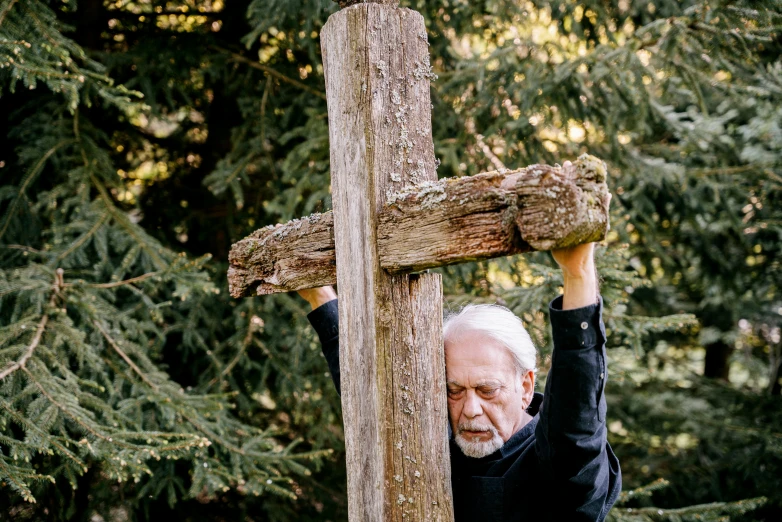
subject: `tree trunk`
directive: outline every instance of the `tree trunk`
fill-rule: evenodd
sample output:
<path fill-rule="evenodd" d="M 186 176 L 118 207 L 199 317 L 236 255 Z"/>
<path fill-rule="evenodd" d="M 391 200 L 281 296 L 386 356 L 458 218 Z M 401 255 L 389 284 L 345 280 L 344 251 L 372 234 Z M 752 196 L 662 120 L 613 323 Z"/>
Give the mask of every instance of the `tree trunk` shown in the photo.
<path fill-rule="evenodd" d="M 78 10 L 74 19 L 77 25 L 78 30 L 74 33 L 74 40 L 87 50 L 92 51 L 103 51 L 103 43 L 101 40 L 101 33 L 107 29 L 105 12 L 106 11 L 103 0 L 80 0 L 78 3 Z"/>
<path fill-rule="evenodd" d="M 723 380 L 727 382 L 729 380 L 730 358 L 734 348 L 721 340 L 706 346 L 706 353 L 704 369 L 704 376 L 710 378 Z"/>
<path fill-rule="evenodd" d="M 771 347 L 772 357 L 771 356 L 772 365 L 776 366 L 775 371 L 772 367 L 771 376 L 771 380 L 769 388 L 771 395 L 776 396 L 782 395 L 782 360 L 779 359 L 782 354 L 782 349 L 778 346 Z"/>

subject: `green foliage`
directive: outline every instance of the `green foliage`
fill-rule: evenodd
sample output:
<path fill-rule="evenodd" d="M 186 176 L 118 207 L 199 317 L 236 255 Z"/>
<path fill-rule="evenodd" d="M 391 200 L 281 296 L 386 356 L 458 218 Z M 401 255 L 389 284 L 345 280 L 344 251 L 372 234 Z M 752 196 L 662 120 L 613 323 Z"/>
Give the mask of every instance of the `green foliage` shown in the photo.
<path fill-rule="evenodd" d="M 676 509 L 662 509 L 654 507 L 626 507 L 631 504 L 637 504 L 651 497 L 654 493 L 665 489 L 670 483 L 662 478 L 647 485 L 630 490 L 623 491 L 607 519 L 612 522 L 673 522 L 722 521 L 753 512 L 766 503 L 767 499 L 763 497 L 732 502 L 719 502 L 695 505 Z"/>
<path fill-rule="evenodd" d="M 265 225 L 330 208 L 328 125 L 318 33 L 335 6 L 327 0 L 165 0 L 0 0 L 0 388 L 0 510 L 16 520 L 132 519 L 137 520 L 341 520 L 347 518 L 340 406 L 301 301 L 289 295 L 237 300 L 228 297 L 225 275 L 229 244 Z M 608 389 L 610 437 L 622 464 L 626 492 L 610 516 L 616 521 L 776 520 L 782 512 L 780 426 L 782 183 L 782 7 L 778 1 L 603 1 L 441 0 L 406 2 L 426 17 L 435 73 L 433 134 L 442 177 L 542 162 L 558 163 L 587 151 L 609 161 L 613 229 L 597 253 L 611 361 Z M 547 253 L 443 268 L 447 307 L 477 301 L 505 303 L 524 320 L 540 349 L 543 370 L 551 349 L 545 310 L 563 283 Z"/>
<path fill-rule="evenodd" d="M 105 75 L 105 67 L 98 61 L 90 59 L 82 47 L 63 35 L 63 31 L 71 29 L 60 21 L 52 10 L 39 0 L 3 0 L 0 4 L 0 80 L 0 96 L 6 91 L 15 92 L 20 82 L 27 88 L 35 89 L 41 81 L 53 92 L 63 94 L 71 111 L 75 110 L 80 103 L 89 106 L 100 98 L 103 102 L 125 107 L 132 106 L 131 97 L 137 97 L 137 93 L 128 90 L 122 86 L 115 86 L 111 78 Z"/>

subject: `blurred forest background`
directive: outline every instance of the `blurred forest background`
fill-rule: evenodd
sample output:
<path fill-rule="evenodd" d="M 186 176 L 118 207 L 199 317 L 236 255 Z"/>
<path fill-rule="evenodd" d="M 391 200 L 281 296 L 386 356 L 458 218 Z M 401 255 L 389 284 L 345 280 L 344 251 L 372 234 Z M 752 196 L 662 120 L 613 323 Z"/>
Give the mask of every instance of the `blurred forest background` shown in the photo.
<path fill-rule="evenodd" d="M 318 32 L 337 4 L 320 0 L 0 0 L 0 510 L 0 520 L 338 521 L 346 519 L 344 448 L 340 407 L 302 300 L 293 294 L 235 300 L 228 297 L 226 275 L 229 246 L 259 227 L 331 208 L 326 104 Z M 782 269 L 782 1 L 414 0 L 401 2 L 426 16 L 435 81 L 432 85 L 434 138 L 440 176 L 469 175 L 497 168 L 564 162 L 586 151 L 608 161 L 612 193 L 612 231 L 597 252 L 609 335 L 610 377 L 608 387 L 610 440 L 622 464 L 625 492 L 610 516 L 614 521 L 782 520 Z M 547 304 L 562 283 L 547 252 L 444 269 L 447 307 L 467 302 L 503 302 L 523 318 L 540 347 L 542 371 L 548 366 Z"/>

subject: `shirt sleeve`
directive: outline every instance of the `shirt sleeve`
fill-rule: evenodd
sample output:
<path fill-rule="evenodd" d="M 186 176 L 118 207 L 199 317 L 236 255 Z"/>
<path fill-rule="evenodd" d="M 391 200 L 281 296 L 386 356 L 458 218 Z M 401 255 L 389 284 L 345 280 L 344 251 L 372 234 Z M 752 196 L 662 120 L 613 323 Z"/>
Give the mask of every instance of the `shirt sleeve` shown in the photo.
<path fill-rule="evenodd" d="M 562 295 L 550 302 L 549 308 L 554 348 L 551 368 L 548 375 L 538 423 L 536 427 L 536 448 L 544 474 L 559 492 L 557 506 L 569 520 L 603 520 L 621 490 L 621 477 L 618 462 L 607 442 L 605 387 L 606 377 L 605 328 L 602 318 L 603 301 L 601 296 L 595 305 L 562 311 Z"/>
<path fill-rule="evenodd" d="M 341 392 L 340 370 L 339 359 L 339 337 L 338 314 L 338 300 L 334 299 L 318 307 L 308 314 L 307 317 L 317 334 L 321 343 L 322 349 L 338 394 Z"/>

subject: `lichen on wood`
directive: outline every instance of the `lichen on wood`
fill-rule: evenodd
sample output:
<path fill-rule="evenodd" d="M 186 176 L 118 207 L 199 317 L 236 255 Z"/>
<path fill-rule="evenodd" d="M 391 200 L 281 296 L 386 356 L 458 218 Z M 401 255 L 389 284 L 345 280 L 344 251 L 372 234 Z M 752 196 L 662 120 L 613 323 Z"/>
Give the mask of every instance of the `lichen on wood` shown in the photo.
<path fill-rule="evenodd" d="M 233 245 L 229 254 L 228 282 L 231 295 L 237 297 L 257 294 L 258 295 L 304 289 L 336 283 L 336 273 L 333 230 L 333 214 L 329 212 L 324 214 L 315 214 L 283 224 L 271 225 L 260 229 Z"/>
<path fill-rule="evenodd" d="M 522 238 L 535 250 L 550 250 L 603 239 L 609 228 L 607 170 L 605 163 L 596 157 L 584 154 L 567 167 L 561 168 L 539 165 L 519 178 L 516 185 L 516 192 L 518 199 L 518 210 L 516 222 Z"/>
<path fill-rule="evenodd" d="M 446 179 L 389 192 L 387 204 L 378 215 L 378 247 L 382 267 L 393 273 L 413 271 L 462 262 L 491 258 L 534 250 L 549 250 L 602 239 L 608 228 L 608 194 L 605 163 L 593 156 L 583 155 L 567 166 L 532 165 L 526 168 L 510 171 L 504 169 L 468 177 Z"/>
<path fill-rule="evenodd" d="M 602 239 L 608 229 L 608 193 L 605 164 L 594 156 L 583 155 L 568 167 L 536 165 L 516 170 L 499 170 L 468 177 L 448 178 L 415 184 L 408 174 L 408 184 L 398 190 L 390 186 L 385 190 L 385 204 L 378 214 L 377 240 L 380 266 L 393 273 L 408 272 L 466 261 L 484 259 L 535 250 L 549 250 Z M 336 279 L 333 214 L 325 213 L 279 225 L 262 228 L 234 245 L 230 255 L 229 284 L 232 295 L 236 296 L 288 291 L 334 283 Z M 391 181 L 402 182 L 401 175 L 391 173 Z"/>

